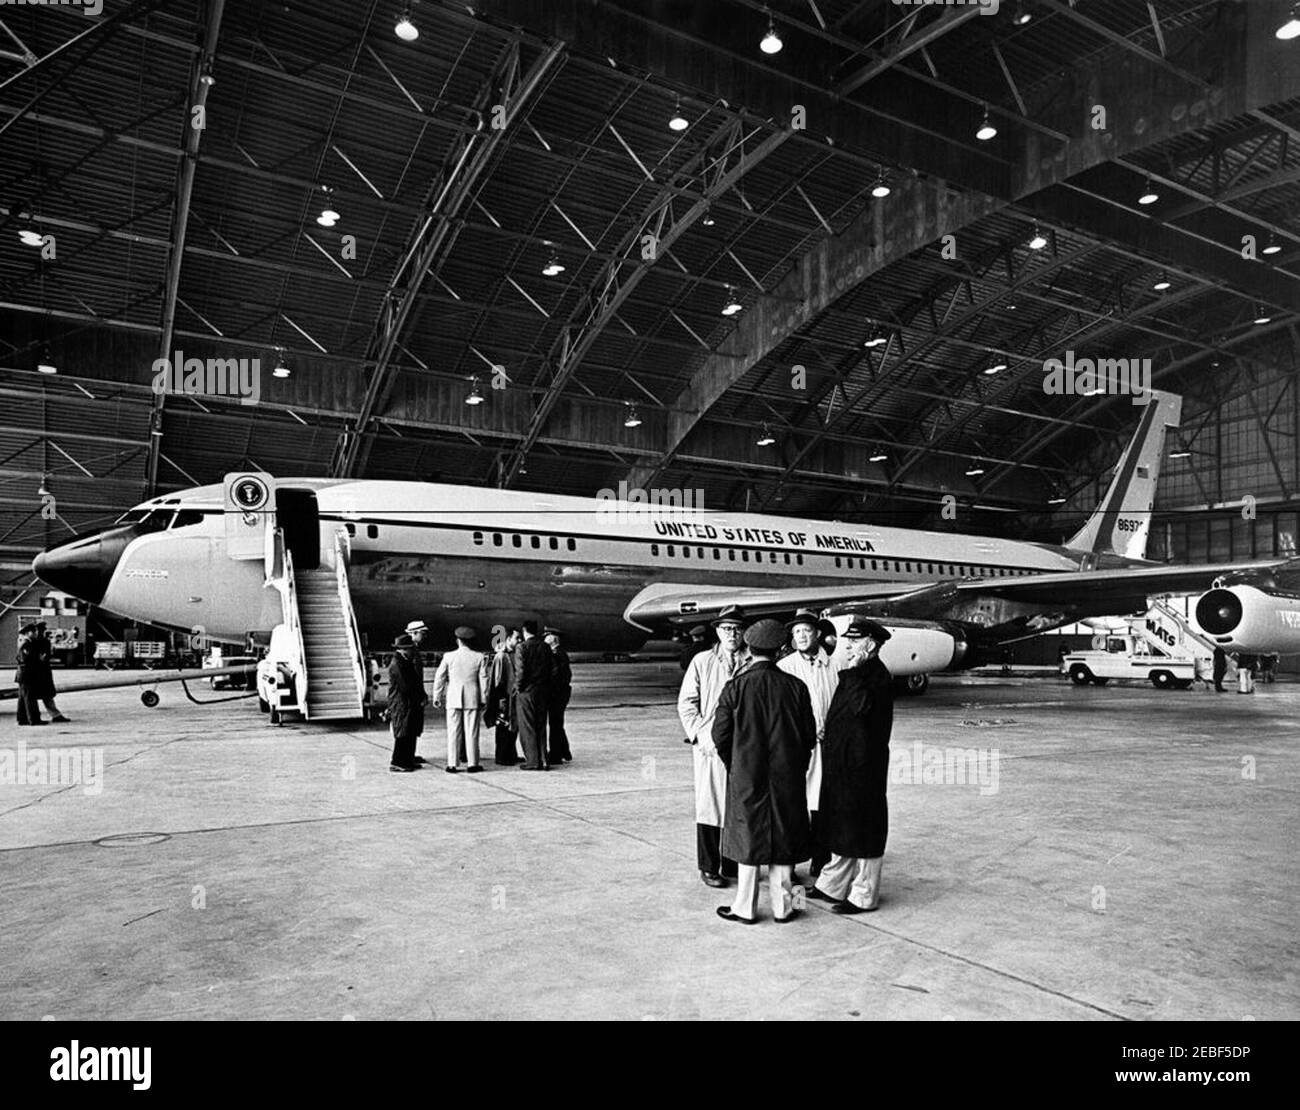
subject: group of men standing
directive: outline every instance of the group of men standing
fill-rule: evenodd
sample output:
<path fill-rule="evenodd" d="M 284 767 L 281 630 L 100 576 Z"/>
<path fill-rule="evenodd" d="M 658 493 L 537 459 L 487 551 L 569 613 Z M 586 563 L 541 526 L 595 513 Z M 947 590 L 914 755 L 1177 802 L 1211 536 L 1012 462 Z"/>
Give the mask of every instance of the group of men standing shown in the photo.
<path fill-rule="evenodd" d="M 844 634 L 847 666 L 839 670 L 825 641 L 825 622 L 806 609 L 785 624 L 769 619 L 748 623 L 741 607 L 729 605 L 713 622 L 718 644 L 689 656 L 678 702 L 679 715 L 694 757 L 698 864 L 703 882 L 713 888 L 738 883 L 731 905 L 717 908 L 722 918 L 752 925 L 757 918 L 759 868 L 767 865 L 773 917 L 787 923 L 799 914 L 794 905 L 795 866 L 809 859 L 813 886 L 808 896 L 830 902 L 833 913 L 854 914 L 877 909 L 887 828 L 886 791 L 892 723 L 892 677 L 877 655 L 891 633 L 877 622 L 855 615 Z"/>
<path fill-rule="evenodd" d="M 389 771 L 410 773 L 428 762 L 415 752 L 424 724 L 424 706 L 429 703 L 446 711 L 447 773 L 459 773 L 462 760 L 468 773 L 481 773 L 480 742 L 482 725 L 495 729 L 494 762 L 501 766 L 517 765 L 524 770 L 544 770 L 572 759 L 564 716 L 572 691 L 572 668 L 559 630 L 530 620 L 500 636 L 493 656 L 475 649 L 476 630 L 466 625 L 454 629 L 456 647 L 444 654 L 436 670 L 432 699 L 425 690 L 420 649 L 430 634 L 426 623 L 416 620 L 407 625 L 405 633 L 397 638 L 389 668 L 388 716 L 395 741 Z M 515 737 L 522 743 L 524 754 L 520 762 Z"/>
<path fill-rule="evenodd" d="M 65 723 L 69 720 L 59 710 L 55 702 L 56 691 L 53 678 L 52 649 L 45 622 L 41 621 L 27 624 L 20 627 L 16 655 L 15 681 L 18 687 L 17 724 L 22 725 L 45 725 L 49 723 L 41 717 L 40 705 L 43 701 L 53 723 Z"/>

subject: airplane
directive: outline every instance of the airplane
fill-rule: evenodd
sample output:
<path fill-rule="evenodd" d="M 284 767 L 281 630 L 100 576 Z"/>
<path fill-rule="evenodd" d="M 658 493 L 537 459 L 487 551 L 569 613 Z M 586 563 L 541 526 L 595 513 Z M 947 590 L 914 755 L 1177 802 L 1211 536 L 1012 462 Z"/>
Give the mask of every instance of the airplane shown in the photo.
<path fill-rule="evenodd" d="M 230 474 L 224 482 L 163 495 L 139 504 L 106 530 L 68 541 L 37 556 L 32 569 L 48 584 L 119 615 L 220 640 L 243 642 L 246 633 L 288 626 L 301 643 L 302 629 L 342 596 L 343 641 L 385 647 L 410 619 L 421 618 L 448 644 L 453 627 L 467 623 L 498 634 L 529 616 L 565 629 L 567 643 L 580 650 L 626 652 L 740 604 L 749 615 L 787 616 L 807 606 L 829 614 L 868 613 L 892 630 L 882 658 L 897 677 L 914 677 L 918 693 L 930 675 L 998 660 L 1003 646 L 1081 619 L 1144 610 L 1148 596 L 1211 590 L 1201 626 L 1225 647 L 1242 647 L 1237 631 L 1267 628 L 1288 645 L 1267 650 L 1300 650 L 1300 597 L 1285 594 L 1300 584 L 1300 560 L 1173 566 L 1144 559 L 1167 430 L 1180 422 L 1182 397 L 1153 390 L 1101 503 L 1078 532 L 1062 545 L 969 535 L 434 483 Z"/>

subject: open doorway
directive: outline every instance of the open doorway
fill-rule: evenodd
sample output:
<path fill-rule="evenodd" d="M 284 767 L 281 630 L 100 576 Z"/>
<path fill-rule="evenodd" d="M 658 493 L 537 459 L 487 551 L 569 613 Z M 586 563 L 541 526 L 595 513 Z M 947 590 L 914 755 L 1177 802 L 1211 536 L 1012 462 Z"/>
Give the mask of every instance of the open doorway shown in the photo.
<path fill-rule="evenodd" d="M 320 560 L 319 518 L 316 494 L 312 491 L 280 487 L 277 491 L 277 523 L 283 532 L 286 546 L 291 556 L 295 571 L 318 568 Z"/>

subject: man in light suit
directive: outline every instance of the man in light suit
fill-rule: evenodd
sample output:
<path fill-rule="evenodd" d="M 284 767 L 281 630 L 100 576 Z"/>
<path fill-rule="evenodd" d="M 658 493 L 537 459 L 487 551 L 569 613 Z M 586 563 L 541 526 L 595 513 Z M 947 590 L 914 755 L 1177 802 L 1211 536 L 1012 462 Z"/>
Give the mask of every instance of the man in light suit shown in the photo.
<path fill-rule="evenodd" d="M 473 649 L 470 645 L 476 634 L 469 626 L 458 626 L 454 632 L 458 646 L 444 655 L 436 673 L 433 702 L 435 709 L 443 706 L 445 697 L 447 728 L 447 773 L 456 773 L 459 769 L 459 745 L 464 742 L 470 774 L 484 770 L 479 762 L 480 725 L 489 685 L 489 661 L 486 655 Z"/>

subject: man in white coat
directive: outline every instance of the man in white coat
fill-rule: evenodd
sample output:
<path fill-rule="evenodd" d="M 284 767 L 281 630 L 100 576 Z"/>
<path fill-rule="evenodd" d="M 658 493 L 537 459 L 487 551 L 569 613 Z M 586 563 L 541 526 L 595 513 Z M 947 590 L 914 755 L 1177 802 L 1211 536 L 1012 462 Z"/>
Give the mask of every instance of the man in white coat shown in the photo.
<path fill-rule="evenodd" d="M 710 887 L 725 887 L 737 874 L 737 864 L 721 856 L 721 832 L 724 821 L 728 771 L 717 751 L 712 735 L 715 713 L 723 687 L 749 663 L 749 657 L 742 640 L 745 616 L 740 606 L 727 606 L 713 622 L 719 640 L 715 646 L 694 656 L 687 666 L 678 700 L 679 719 L 693 748 L 697 833 L 697 861 L 703 882 Z"/>
<path fill-rule="evenodd" d="M 476 632 L 468 626 L 459 626 L 454 631 L 458 647 L 442 656 L 435 678 L 433 704 L 435 708 L 446 706 L 447 736 L 447 773 L 456 773 L 459 769 L 458 752 L 463 741 L 470 774 L 483 771 L 479 761 L 479 745 L 482 714 L 487 700 L 490 672 L 488 656 L 470 647 Z"/>
<path fill-rule="evenodd" d="M 795 650 L 777 662 L 778 668 L 802 680 L 809 690 L 817 730 L 816 742 L 806 775 L 807 804 L 810 816 L 813 851 L 810 874 L 815 881 L 830 858 L 819 816 L 822 779 L 822 746 L 826 715 L 838 684 L 838 671 L 822 645 L 817 613 L 802 608 L 787 625 Z"/>

